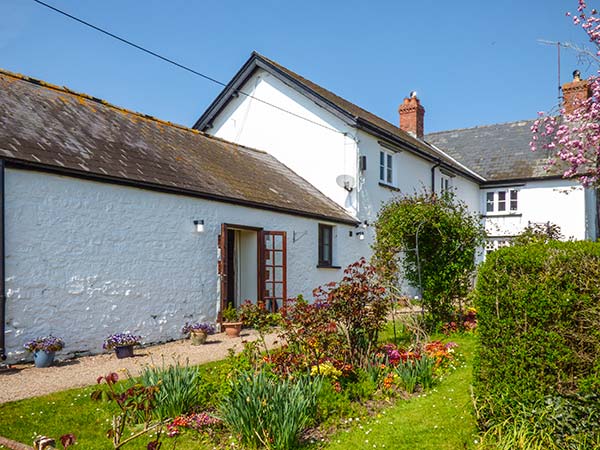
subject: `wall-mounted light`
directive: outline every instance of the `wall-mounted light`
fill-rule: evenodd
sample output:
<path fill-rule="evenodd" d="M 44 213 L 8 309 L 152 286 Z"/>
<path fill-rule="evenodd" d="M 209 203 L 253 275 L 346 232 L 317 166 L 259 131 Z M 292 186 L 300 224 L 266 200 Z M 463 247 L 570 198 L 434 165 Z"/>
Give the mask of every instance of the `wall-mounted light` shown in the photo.
<path fill-rule="evenodd" d="M 194 220 L 195 231 L 198 233 L 203 233 L 204 231 L 204 220 Z"/>
<path fill-rule="evenodd" d="M 359 240 L 364 240 L 365 236 L 365 235 L 364 231 L 357 231 L 356 234 Z"/>

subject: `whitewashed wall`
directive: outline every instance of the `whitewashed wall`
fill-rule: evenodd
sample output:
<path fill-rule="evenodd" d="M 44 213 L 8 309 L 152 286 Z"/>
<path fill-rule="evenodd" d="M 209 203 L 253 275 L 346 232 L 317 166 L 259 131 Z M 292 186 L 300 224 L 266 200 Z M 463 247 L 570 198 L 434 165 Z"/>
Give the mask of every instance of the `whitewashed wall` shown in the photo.
<path fill-rule="evenodd" d="M 504 217 L 495 217 L 489 214 L 485 218 L 485 227 L 489 236 L 513 236 L 520 233 L 527 226 L 529 222 L 544 223 L 549 221 L 560 226 L 562 234 L 567 238 L 572 238 L 579 240 L 590 238 L 595 234 L 595 226 L 593 214 L 593 196 L 586 195 L 586 190 L 575 181 L 555 179 L 554 180 L 529 181 L 525 185 L 514 187 L 519 190 L 518 197 L 518 209 L 517 214 Z M 481 204 L 481 211 L 485 211 L 485 192 L 499 190 L 494 188 L 482 189 Z"/>
<path fill-rule="evenodd" d="M 394 155 L 394 165 L 398 176 L 395 185 L 399 190 L 392 190 L 379 185 L 379 152 L 381 148 L 376 137 L 350 127 L 344 122 L 268 73 L 259 69 L 243 87 L 244 91 L 286 110 L 341 132 L 337 133 L 301 119 L 245 96 L 233 99 L 215 119 L 209 133 L 234 142 L 267 151 L 311 183 L 326 195 L 363 221 L 374 222 L 382 204 L 400 193 L 411 194 L 424 188 L 431 189 L 431 168 L 434 164 L 406 151 Z M 457 175 L 454 180 L 457 195 L 466 202 L 473 212 L 479 212 L 480 195 L 478 184 Z M 353 176 L 359 186 L 350 194 L 336 184 L 336 176 L 346 174 Z M 359 173 L 357 163 L 359 154 L 367 156 L 367 172 Z M 374 228 L 366 228 L 365 233 L 366 241 L 370 244 L 374 237 Z"/>
<path fill-rule="evenodd" d="M 158 342 L 179 338 L 182 325 L 191 320 L 215 320 L 218 306 L 217 269 L 217 238 L 221 223 L 233 223 L 287 232 L 288 296 L 303 294 L 310 298 L 310 292 L 317 285 L 341 278 L 342 270 L 316 268 L 318 221 L 301 217 L 192 198 L 29 171 L 9 169 L 6 173 L 6 219 L 7 347 L 10 362 L 25 357 L 22 346 L 26 340 L 51 333 L 65 339 L 66 347 L 63 353 L 100 352 L 103 339 L 111 333 L 126 331 L 141 334 L 146 342 Z M 335 233 L 336 263 L 344 267 L 369 251 L 366 243 L 348 235 L 353 226 L 336 224 Z M 204 219 L 206 231 L 201 234 L 194 233 L 194 219 Z M 293 231 L 301 238 L 293 242 Z"/>
<path fill-rule="evenodd" d="M 336 184 L 336 176 L 344 174 L 356 176 L 357 156 L 353 130 L 347 127 L 344 122 L 318 107 L 311 101 L 263 70 L 259 70 L 243 87 L 243 91 L 293 113 L 317 123 L 312 123 L 245 96 L 234 98 L 213 122 L 213 128 L 206 130 L 211 134 L 236 143 L 267 151 L 315 186 L 319 190 L 355 215 L 355 196 Z M 348 133 L 347 137 L 333 129 Z"/>

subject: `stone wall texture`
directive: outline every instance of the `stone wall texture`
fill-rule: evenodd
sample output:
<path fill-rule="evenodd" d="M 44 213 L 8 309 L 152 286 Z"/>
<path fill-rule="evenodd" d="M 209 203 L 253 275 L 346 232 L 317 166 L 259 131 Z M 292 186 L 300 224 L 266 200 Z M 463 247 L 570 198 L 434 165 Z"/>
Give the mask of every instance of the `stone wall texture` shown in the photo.
<path fill-rule="evenodd" d="M 182 325 L 187 321 L 215 321 L 218 309 L 217 238 L 222 223 L 231 223 L 287 232 L 288 297 L 302 293 L 309 298 L 313 287 L 342 277 L 342 269 L 317 269 L 318 220 L 217 202 L 31 171 L 8 169 L 6 173 L 6 251 L 7 313 L 6 334 L 9 362 L 28 357 L 22 345 L 28 339 L 52 333 L 65 339 L 66 347 L 62 354 L 99 353 L 105 337 L 112 333 L 127 331 L 142 335 L 145 343 L 168 341 L 179 338 Z M 357 239 L 352 226 L 335 224 L 335 263 L 343 267 L 369 252 L 368 243 Z M 197 219 L 205 219 L 205 233 L 195 233 L 193 223 Z"/>

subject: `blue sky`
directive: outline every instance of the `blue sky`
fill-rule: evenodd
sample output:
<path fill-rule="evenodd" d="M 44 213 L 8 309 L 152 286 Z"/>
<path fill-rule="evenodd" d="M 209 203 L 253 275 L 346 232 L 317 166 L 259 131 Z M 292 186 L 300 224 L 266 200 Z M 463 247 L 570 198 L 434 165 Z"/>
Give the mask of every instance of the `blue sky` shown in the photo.
<path fill-rule="evenodd" d="M 566 17 L 564 12 L 576 10 L 577 0 L 507 0 L 488 2 L 466 0 L 376 1 L 274 1 L 101 0 L 46 0 L 48 3 L 226 83 L 255 50 L 391 122 L 398 123 L 397 107 L 410 90 L 417 90 L 426 110 L 424 129 L 428 132 L 534 118 L 538 110 L 548 110 L 557 104 L 557 48 L 537 43 L 538 39 L 586 44 L 585 34 Z M 181 124 L 191 126 L 222 88 L 124 45 L 27 0 L 0 0 L 0 67 L 93 95 L 118 105 Z M 588 77 L 595 69 L 579 64 L 573 52 L 562 50 L 561 82 L 568 81 L 575 67 Z"/>

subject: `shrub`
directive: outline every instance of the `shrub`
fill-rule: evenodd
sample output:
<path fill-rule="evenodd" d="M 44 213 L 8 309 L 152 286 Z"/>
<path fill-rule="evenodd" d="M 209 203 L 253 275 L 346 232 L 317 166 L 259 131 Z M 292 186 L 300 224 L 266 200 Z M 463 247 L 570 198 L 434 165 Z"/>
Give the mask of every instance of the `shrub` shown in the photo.
<path fill-rule="evenodd" d="M 232 431 L 238 435 L 241 442 L 246 448 L 255 449 L 264 447 L 280 450 L 293 448 L 297 446 L 301 431 L 313 420 L 316 414 L 316 404 L 318 395 L 322 385 L 322 378 L 301 377 L 295 380 L 274 378 L 267 375 L 263 370 L 257 373 L 249 372 L 241 374 L 237 380 L 231 382 L 231 392 L 219 406 L 219 414 L 223 421 Z"/>
<path fill-rule="evenodd" d="M 340 419 L 344 417 L 355 417 L 364 414 L 364 409 L 359 402 L 352 402 L 351 398 L 365 398 L 367 389 L 372 388 L 368 379 L 364 377 L 364 383 L 359 380 L 359 385 L 363 387 L 359 389 L 363 392 L 356 392 L 354 388 L 355 383 L 350 383 L 345 390 L 339 391 L 339 384 L 331 382 L 330 380 L 324 379 L 317 401 L 317 412 L 316 417 L 319 422 L 323 424 L 330 424 L 337 426 Z"/>
<path fill-rule="evenodd" d="M 305 366 L 313 366 L 332 359 L 341 360 L 354 366 L 367 367 L 369 355 L 376 345 L 379 333 L 385 326 L 391 306 L 386 288 L 380 283 L 374 267 L 368 264 L 362 257 L 360 260 L 348 266 L 341 281 L 328 283 L 313 290 L 314 302 L 310 305 L 302 296 L 288 301 L 285 310 L 282 331 L 282 336 L 289 345 L 290 350 L 305 356 Z"/>
<path fill-rule="evenodd" d="M 165 368 L 164 361 L 161 368 L 153 367 L 146 367 L 140 377 L 139 382 L 146 387 L 153 386 L 160 388 L 155 396 L 155 405 L 153 411 L 154 416 L 158 419 L 163 420 L 169 418 L 174 418 L 180 415 L 191 412 L 194 407 L 198 405 L 199 396 L 200 376 L 197 367 L 183 366 L 178 362 Z"/>
<path fill-rule="evenodd" d="M 583 450 L 600 448 L 600 432 L 597 427 L 600 413 L 598 396 L 568 397 L 548 396 L 543 401 L 539 400 L 530 405 L 521 405 L 516 409 L 511 409 L 510 417 L 491 426 L 482 437 L 482 448 L 511 450 L 516 449 L 563 450 Z"/>
<path fill-rule="evenodd" d="M 498 423 L 511 415 L 511 411 L 523 407 L 527 409 L 537 401 L 548 395 L 564 397 L 574 394 L 590 394 L 600 389 L 600 264 L 600 244 L 588 242 L 551 242 L 507 247 L 489 254 L 479 273 L 475 298 L 478 315 L 478 331 L 480 343 L 475 363 L 474 384 L 481 427 L 485 428 L 494 423 Z"/>
<path fill-rule="evenodd" d="M 428 326 L 432 329 L 444 322 L 451 322 L 454 303 L 463 300 L 471 286 L 471 276 L 475 268 L 475 256 L 477 249 L 483 242 L 484 233 L 479 218 L 469 212 L 467 206 L 449 193 L 441 196 L 427 192 L 392 199 L 381 208 L 376 224 L 376 241 L 374 245 L 374 263 L 391 281 L 396 279 L 401 265 L 406 280 L 414 287 L 419 289 L 423 304 L 427 311 Z"/>

